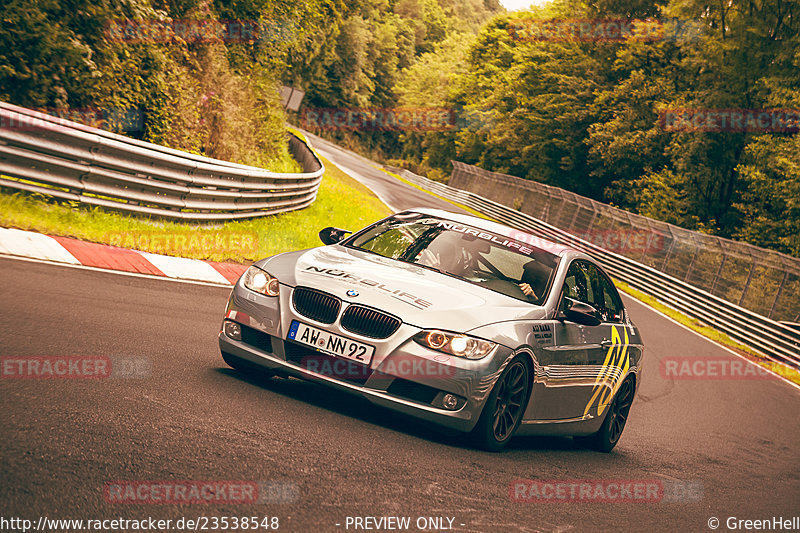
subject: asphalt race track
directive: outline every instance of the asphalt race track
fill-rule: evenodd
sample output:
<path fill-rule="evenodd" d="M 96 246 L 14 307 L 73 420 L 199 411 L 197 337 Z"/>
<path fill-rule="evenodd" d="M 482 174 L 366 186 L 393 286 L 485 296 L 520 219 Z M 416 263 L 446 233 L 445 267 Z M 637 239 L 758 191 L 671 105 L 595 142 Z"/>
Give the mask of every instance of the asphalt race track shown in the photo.
<path fill-rule="evenodd" d="M 718 517 L 725 532 L 728 517 L 753 520 L 800 516 L 800 390 L 778 379 L 667 379 L 660 370 L 660 361 L 671 356 L 742 361 L 726 351 L 627 297 L 626 302 L 646 341 L 644 379 L 619 446 L 609 455 L 581 449 L 568 438 L 519 438 L 506 453 L 494 454 L 471 449 L 458 434 L 444 434 L 419 422 L 374 407 L 366 401 L 298 380 L 252 378 L 226 368 L 215 344 L 228 290 L 209 286 L 143 278 L 2 258 L 0 262 L 0 356 L 97 356 L 145 361 L 148 369 L 137 377 L 97 379 L 0 379 L 2 451 L 0 455 L 0 517 L 97 519 L 114 517 L 174 519 L 219 516 L 279 516 L 281 532 L 366 531 L 347 526 L 347 517 L 396 516 L 452 518 L 457 532 L 560 531 L 710 531 L 709 518 Z M 109 503 L 103 495 L 104 484 L 117 480 L 248 480 L 296 487 L 292 503 L 178 505 Z M 691 493 L 674 494 L 670 501 L 537 503 L 512 501 L 509 487 L 517 479 L 606 482 L 659 481 L 673 487 L 692 487 Z M 358 176 L 397 209 L 426 204 L 442 208 L 442 202 L 381 173 L 360 159 L 314 139 L 322 154 Z"/>
<path fill-rule="evenodd" d="M 376 164 L 352 152 L 340 148 L 328 141 L 308 132 L 302 131 L 310 140 L 315 150 L 324 157 L 332 161 L 344 171 L 368 187 L 387 205 L 392 209 L 396 211 L 418 207 L 425 207 L 442 209 L 459 212 L 465 212 L 451 203 L 411 186 L 406 185 L 390 175 L 376 168 Z"/>

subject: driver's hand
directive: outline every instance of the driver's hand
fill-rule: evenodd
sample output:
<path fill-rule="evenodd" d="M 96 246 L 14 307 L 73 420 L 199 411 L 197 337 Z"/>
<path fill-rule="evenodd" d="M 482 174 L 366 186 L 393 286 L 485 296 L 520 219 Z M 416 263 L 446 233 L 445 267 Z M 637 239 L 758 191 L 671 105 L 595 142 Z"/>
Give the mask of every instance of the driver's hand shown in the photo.
<path fill-rule="evenodd" d="M 518 286 L 526 296 L 532 296 L 535 298 L 537 298 L 531 286 L 527 283 L 520 283 Z"/>

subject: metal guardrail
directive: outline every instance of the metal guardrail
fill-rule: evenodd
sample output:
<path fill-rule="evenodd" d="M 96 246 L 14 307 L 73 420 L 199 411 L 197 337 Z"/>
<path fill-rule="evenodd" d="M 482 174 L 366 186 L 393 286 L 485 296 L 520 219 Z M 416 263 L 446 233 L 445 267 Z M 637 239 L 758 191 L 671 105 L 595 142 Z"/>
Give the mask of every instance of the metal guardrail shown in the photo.
<path fill-rule="evenodd" d="M 140 214 L 182 220 L 203 221 L 251 218 L 305 208 L 314 201 L 324 172 L 324 166 L 305 141 L 294 135 L 289 135 L 289 150 L 304 169 L 304 173 L 280 173 L 200 156 L 129 138 L 6 103 L 0 102 L 0 174 L 14 178 L 0 177 L 0 186 L 41 193 L 64 199 Z"/>
<path fill-rule="evenodd" d="M 476 194 L 433 181 L 403 169 L 390 168 L 403 178 L 428 191 L 476 210 L 505 224 L 541 236 L 545 239 L 569 245 L 595 257 L 611 275 L 634 288 L 654 297 L 668 306 L 711 326 L 738 341 L 763 353 L 772 359 L 800 369 L 800 331 L 743 308 L 656 269 L 600 247 L 529 215 Z"/>

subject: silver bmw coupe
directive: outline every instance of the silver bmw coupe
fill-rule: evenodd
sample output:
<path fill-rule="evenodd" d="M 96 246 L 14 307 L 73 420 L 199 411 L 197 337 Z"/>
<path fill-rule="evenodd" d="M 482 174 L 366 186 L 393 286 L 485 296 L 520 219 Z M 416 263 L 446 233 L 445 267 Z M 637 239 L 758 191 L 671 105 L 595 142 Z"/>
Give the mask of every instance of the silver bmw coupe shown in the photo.
<path fill-rule="evenodd" d="M 373 403 L 472 435 L 478 446 L 495 451 L 503 449 L 514 435 L 570 435 L 598 450 L 609 452 L 622 435 L 641 376 L 643 344 L 611 279 L 590 256 L 521 231 L 475 217 L 429 209 L 415 209 L 396 214 L 354 233 L 335 228 L 324 228 L 319 235 L 325 246 L 280 254 L 256 262 L 239 279 L 231 292 L 218 341 L 224 361 L 236 370 L 309 379 L 365 397 Z"/>

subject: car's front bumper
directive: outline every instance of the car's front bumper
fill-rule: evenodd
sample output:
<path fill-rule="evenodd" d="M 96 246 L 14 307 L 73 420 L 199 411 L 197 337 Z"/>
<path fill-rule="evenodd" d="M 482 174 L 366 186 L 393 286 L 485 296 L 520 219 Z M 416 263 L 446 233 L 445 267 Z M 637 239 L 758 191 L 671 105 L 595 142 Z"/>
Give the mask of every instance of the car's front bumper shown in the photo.
<path fill-rule="evenodd" d="M 511 355 L 510 348 L 499 345 L 491 355 L 476 362 L 435 352 L 419 345 L 410 338 L 421 329 L 405 324 L 388 339 L 379 340 L 362 337 L 341 329 L 336 321 L 333 325 L 319 324 L 295 311 L 291 302 L 292 287 L 281 286 L 281 296 L 266 297 L 248 290 L 237 283 L 229 299 L 225 320 L 239 323 L 243 330 L 242 340 L 235 340 L 220 331 L 219 342 L 221 351 L 280 374 L 317 381 L 344 391 L 360 395 L 373 403 L 459 431 L 470 431 L 476 423 L 490 391 Z M 368 368 L 344 359 L 329 356 L 286 338 L 293 319 L 321 329 L 375 346 L 375 354 Z M 449 410 L 442 401 L 448 393 L 458 399 L 457 405 Z"/>

